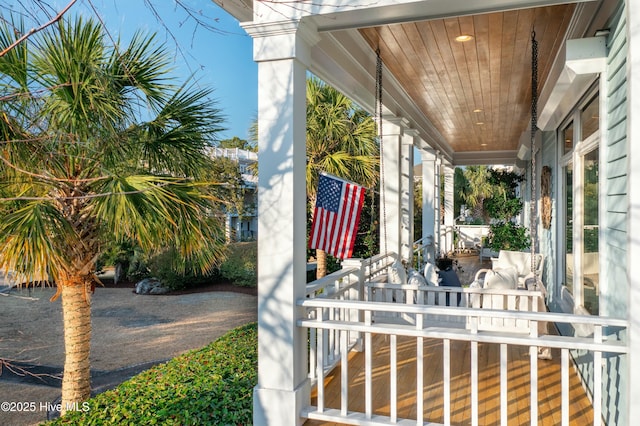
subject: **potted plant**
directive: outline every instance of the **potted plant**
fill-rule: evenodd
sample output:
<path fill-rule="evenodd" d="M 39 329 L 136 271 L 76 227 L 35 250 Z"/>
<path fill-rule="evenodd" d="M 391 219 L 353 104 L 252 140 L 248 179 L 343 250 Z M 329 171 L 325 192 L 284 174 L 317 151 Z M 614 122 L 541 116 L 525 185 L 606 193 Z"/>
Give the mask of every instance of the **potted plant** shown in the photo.
<path fill-rule="evenodd" d="M 513 222 L 512 219 L 521 213 L 523 206 L 522 202 L 517 195 L 517 190 L 519 183 L 523 181 L 524 177 L 513 172 L 496 170 L 492 170 L 489 179 L 493 188 L 491 197 L 485 201 L 485 207 L 495 222 L 490 225 L 490 229 L 488 237 L 489 242 L 488 245 L 493 251 L 498 252 L 502 250 L 520 251 L 524 250 L 530 246 L 530 239 L 528 230 L 524 227 Z"/>

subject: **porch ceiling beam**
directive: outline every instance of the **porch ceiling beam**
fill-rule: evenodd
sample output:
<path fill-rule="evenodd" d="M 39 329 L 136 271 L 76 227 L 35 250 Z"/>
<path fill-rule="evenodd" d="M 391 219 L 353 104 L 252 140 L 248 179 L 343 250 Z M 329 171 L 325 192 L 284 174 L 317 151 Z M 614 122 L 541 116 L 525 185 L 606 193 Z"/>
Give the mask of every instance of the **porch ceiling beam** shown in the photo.
<path fill-rule="evenodd" d="M 381 1 L 377 7 L 371 7 L 371 2 L 364 0 L 358 2 L 349 2 L 349 10 L 342 8 L 338 12 L 336 7 L 332 5 L 326 5 L 316 8 L 310 7 L 308 12 L 313 18 L 320 31 L 332 31 L 344 29 L 360 28 L 433 19 L 440 19 L 455 16 L 471 15 L 520 9 L 549 6 L 571 3 L 588 3 L 596 0 L 489 0 L 485 1 L 451 0 L 393 1 L 387 2 Z M 362 12 L 366 9 L 366 13 Z"/>
<path fill-rule="evenodd" d="M 485 152 L 481 151 L 465 152 L 459 152 L 454 154 L 453 159 L 453 164 L 457 166 L 480 165 L 493 165 L 497 164 L 510 165 L 515 165 L 517 158 L 517 151 L 506 150 L 504 151 L 489 151 Z"/>

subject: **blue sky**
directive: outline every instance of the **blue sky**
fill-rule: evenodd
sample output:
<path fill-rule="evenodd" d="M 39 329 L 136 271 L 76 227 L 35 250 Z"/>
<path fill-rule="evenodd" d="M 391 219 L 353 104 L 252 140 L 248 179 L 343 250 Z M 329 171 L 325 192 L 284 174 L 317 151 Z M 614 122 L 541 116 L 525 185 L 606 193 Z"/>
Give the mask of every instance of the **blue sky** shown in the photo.
<path fill-rule="evenodd" d="M 70 17 L 78 13 L 94 15 L 97 13 L 115 39 L 119 35 L 127 41 L 136 30 L 158 33 L 158 41 L 166 41 L 168 47 L 175 56 L 175 75 L 184 80 L 193 74 L 201 86 L 215 89 L 213 96 L 225 117 L 224 127 L 228 129 L 221 135 L 222 139 L 237 136 L 243 139 L 248 138 L 248 130 L 257 114 L 257 66 L 252 57 L 252 40 L 233 17 L 209 0 L 182 0 L 186 5 L 191 6 L 201 19 L 214 27 L 213 31 L 200 26 L 171 0 L 78 0 L 68 13 Z M 27 29 L 47 21 L 42 13 L 36 5 L 46 3 L 57 11 L 61 10 L 70 2 L 66 0 L 39 1 L 35 0 L 2 0 L 1 12 L 5 15 L 8 7 L 25 15 Z M 146 4 L 151 3 L 157 11 L 159 19 Z M 36 13 L 40 23 L 31 18 Z M 170 35 L 159 20 L 171 31 Z"/>

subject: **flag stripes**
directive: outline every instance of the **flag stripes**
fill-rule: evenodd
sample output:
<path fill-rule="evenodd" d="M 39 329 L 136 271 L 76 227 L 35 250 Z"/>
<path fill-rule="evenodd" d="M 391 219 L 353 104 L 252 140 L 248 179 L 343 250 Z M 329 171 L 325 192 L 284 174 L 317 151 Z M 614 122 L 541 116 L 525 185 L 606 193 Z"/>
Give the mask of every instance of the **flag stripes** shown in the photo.
<path fill-rule="evenodd" d="M 358 228 L 361 211 L 364 201 L 365 189 L 361 186 L 321 173 L 319 181 L 317 198 L 309 243 L 310 248 L 323 250 L 337 258 L 342 259 L 351 257 Z"/>

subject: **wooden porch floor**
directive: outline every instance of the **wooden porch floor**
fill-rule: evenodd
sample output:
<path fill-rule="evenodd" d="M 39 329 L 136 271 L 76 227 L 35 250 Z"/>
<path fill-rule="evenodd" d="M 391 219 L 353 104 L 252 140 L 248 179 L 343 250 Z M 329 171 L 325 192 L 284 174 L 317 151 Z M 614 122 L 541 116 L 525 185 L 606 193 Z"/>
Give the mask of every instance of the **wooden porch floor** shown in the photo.
<path fill-rule="evenodd" d="M 530 425 L 530 373 L 528 347 L 510 347 L 508 353 L 508 425 Z M 479 425 L 500 425 L 500 388 L 499 349 L 497 345 L 479 344 Z M 471 423 L 470 374 L 470 344 L 465 342 L 451 342 L 451 424 L 465 425 Z M 553 360 L 538 360 L 538 425 L 557 425 L 561 423 L 560 352 L 553 351 Z M 442 364 L 442 345 L 440 341 L 425 340 L 424 403 L 424 422 L 444 423 Z M 416 340 L 412 338 L 400 338 L 398 342 L 398 418 L 416 419 Z M 389 416 L 390 412 L 389 389 L 389 344 L 385 336 L 378 336 L 374 338 L 373 391 L 374 414 Z M 569 412 L 570 424 L 577 425 L 593 424 L 593 407 L 573 369 L 570 376 L 570 403 Z M 349 356 L 349 411 L 365 411 L 364 368 L 364 353 L 353 353 Z M 325 380 L 325 403 L 327 408 L 340 408 L 340 365 Z M 309 420 L 304 425 L 334 425 L 339 423 Z M 312 404 L 315 404 L 315 393 L 312 393 Z"/>
<path fill-rule="evenodd" d="M 478 344 L 479 425 L 500 425 L 500 357 L 498 345 Z M 508 346 L 508 425 L 530 425 L 530 360 L 528 347 Z M 451 342 L 451 424 L 462 425 L 471 424 L 471 403 L 470 342 Z M 444 424 L 443 346 L 440 340 L 424 339 L 424 421 Z M 552 350 L 553 360 L 538 360 L 538 425 L 557 425 L 561 423 L 561 382 L 559 350 Z M 398 361 L 397 400 L 398 418 L 416 419 L 416 338 L 398 338 L 397 357 Z M 374 414 L 390 416 L 389 373 L 390 348 L 389 338 L 381 334 L 373 337 L 373 404 Z M 365 412 L 365 376 L 364 353 L 352 352 L 349 356 L 349 368 L 348 411 Z M 571 369 L 569 383 L 569 417 L 571 425 L 593 424 L 593 412 L 592 405 L 575 371 Z M 325 407 L 340 409 L 340 364 L 325 380 Z M 461 256 L 458 264 L 462 269 L 458 271 L 463 285 L 470 283 L 478 268 L 491 266 L 478 264 L 477 257 Z M 304 424 L 310 426 L 341 424 L 331 422 L 309 420 Z M 315 389 L 312 393 L 312 405 L 316 405 Z"/>

